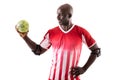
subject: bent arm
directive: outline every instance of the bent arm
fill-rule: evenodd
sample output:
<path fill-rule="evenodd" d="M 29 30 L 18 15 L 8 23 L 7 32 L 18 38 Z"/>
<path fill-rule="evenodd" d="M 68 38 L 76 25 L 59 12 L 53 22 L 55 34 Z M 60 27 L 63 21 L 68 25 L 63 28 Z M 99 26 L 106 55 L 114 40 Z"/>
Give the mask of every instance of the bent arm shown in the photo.
<path fill-rule="evenodd" d="M 85 71 L 89 68 L 96 59 L 98 57 L 101 55 L 100 50 L 100 49 L 97 45 L 96 43 L 95 45 L 90 48 L 91 52 L 91 53 L 86 63 L 83 67 L 84 70 L 85 68 Z"/>
<path fill-rule="evenodd" d="M 39 55 L 45 52 L 47 50 L 41 47 L 41 46 L 37 44 L 33 41 L 32 41 L 27 35 L 23 37 L 24 40 L 33 52 L 37 55 Z"/>
<path fill-rule="evenodd" d="M 16 29 L 17 26 L 15 26 L 15 28 L 16 30 L 23 39 L 31 49 L 36 55 L 39 55 L 45 52 L 47 50 L 43 48 L 41 46 L 37 44 L 28 37 L 27 35 L 29 31 L 23 33 L 18 31 L 17 27 Z"/>
<path fill-rule="evenodd" d="M 72 77 L 76 77 L 84 73 L 92 64 L 96 59 L 96 58 L 100 56 L 100 47 L 99 49 L 96 43 L 95 45 L 90 48 L 91 52 L 91 53 L 87 61 L 83 67 L 75 67 L 71 68 L 71 69 L 70 73 L 74 76 Z"/>

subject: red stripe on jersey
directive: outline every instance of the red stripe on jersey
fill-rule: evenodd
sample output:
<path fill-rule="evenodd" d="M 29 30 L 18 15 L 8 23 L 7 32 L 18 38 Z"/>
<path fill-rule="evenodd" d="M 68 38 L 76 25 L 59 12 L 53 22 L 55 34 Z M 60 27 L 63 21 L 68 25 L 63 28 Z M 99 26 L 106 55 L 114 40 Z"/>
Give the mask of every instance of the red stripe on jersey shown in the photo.
<path fill-rule="evenodd" d="M 69 68 L 70 62 L 70 52 L 66 53 L 68 54 L 67 59 L 66 67 L 65 80 L 69 80 L 68 79 Z"/>

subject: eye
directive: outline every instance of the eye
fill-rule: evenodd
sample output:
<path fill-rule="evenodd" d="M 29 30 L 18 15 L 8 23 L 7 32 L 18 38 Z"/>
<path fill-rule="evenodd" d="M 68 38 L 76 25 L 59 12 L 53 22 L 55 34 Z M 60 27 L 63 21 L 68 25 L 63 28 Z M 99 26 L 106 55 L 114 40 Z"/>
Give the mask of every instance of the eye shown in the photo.
<path fill-rule="evenodd" d="M 57 17 L 58 20 L 60 20 L 60 14 L 58 14 Z"/>

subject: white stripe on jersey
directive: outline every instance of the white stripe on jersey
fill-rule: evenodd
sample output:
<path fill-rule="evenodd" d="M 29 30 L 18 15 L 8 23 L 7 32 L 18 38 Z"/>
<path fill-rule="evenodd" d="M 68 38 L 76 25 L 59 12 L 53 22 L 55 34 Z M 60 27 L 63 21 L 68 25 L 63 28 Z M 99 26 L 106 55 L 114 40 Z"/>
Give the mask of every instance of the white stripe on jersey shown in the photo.
<path fill-rule="evenodd" d="M 73 53 L 75 52 L 71 51 L 70 58 L 69 70 L 68 75 L 68 80 L 72 79 L 70 78 L 71 74 L 70 73 L 72 64 L 73 58 Z"/>
<path fill-rule="evenodd" d="M 62 56 L 61 52 L 62 54 L 61 50 L 62 52 L 61 48 L 57 53 L 56 60 L 57 58 L 56 62 L 57 61 L 56 65 L 57 63 L 56 67 L 55 78 L 55 80 L 59 80 L 59 73 L 60 69 L 59 71 L 60 67 L 60 61 Z"/>
<path fill-rule="evenodd" d="M 66 67 L 67 63 L 67 55 L 68 57 L 67 53 L 69 52 L 65 51 L 63 56 L 63 60 L 64 60 L 62 64 L 62 73 L 61 80 L 65 80 Z"/>
<path fill-rule="evenodd" d="M 82 35 L 82 39 L 83 43 L 87 44 L 85 39 L 84 35 Z"/>
<path fill-rule="evenodd" d="M 53 63 L 50 71 L 50 79 L 53 79 L 53 77 L 55 66 L 53 66 Z"/>
<path fill-rule="evenodd" d="M 52 64 L 50 74 L 50 79 L 53 79 L 54 72 L 56 63 L 55 60 L 56 62 L 56 55 L 58 55 L 53 53 L 52 62 Z M 57 53 L 57 49 L 56 50 L 55 48 L 53 52 Z"/>
<path fill-rule="evenodd" d="M 45 39 L 41 42 L 40 46 L 46 49 L 48 49 L 48 48 L 51 44 L 50 45 L 49 35 L 48 33 L 45 37 Z"/>

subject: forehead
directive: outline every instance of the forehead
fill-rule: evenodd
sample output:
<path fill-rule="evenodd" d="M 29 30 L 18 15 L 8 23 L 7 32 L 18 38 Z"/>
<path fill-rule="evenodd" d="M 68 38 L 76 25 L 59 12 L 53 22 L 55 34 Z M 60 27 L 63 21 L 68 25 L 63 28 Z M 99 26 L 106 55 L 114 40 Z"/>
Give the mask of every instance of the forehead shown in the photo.
<path fill-rule="evenodd" d="M 71 15 L 72 11 L 68 8 L 58 8 L 57 11 L 58 14 L 69 14 L 70 13 Z"/>

